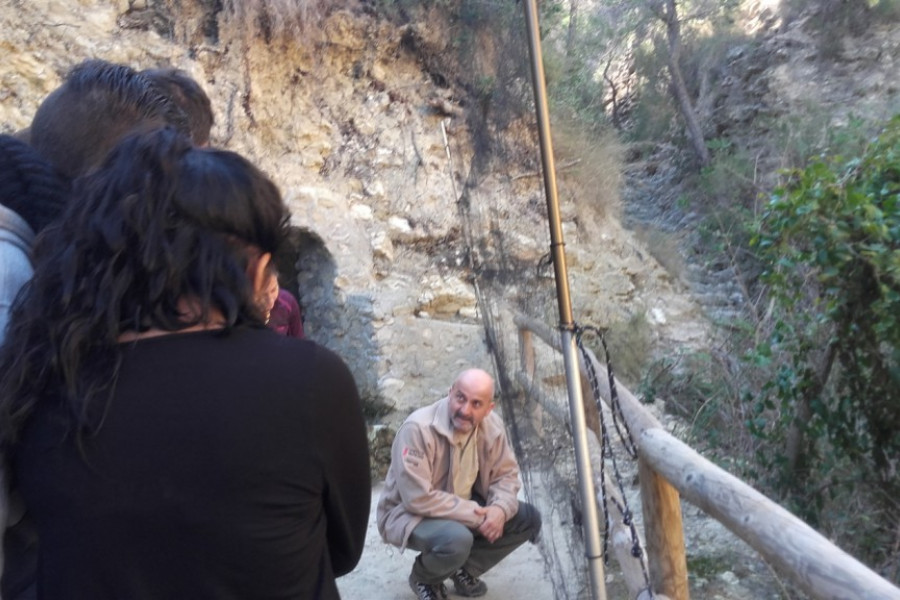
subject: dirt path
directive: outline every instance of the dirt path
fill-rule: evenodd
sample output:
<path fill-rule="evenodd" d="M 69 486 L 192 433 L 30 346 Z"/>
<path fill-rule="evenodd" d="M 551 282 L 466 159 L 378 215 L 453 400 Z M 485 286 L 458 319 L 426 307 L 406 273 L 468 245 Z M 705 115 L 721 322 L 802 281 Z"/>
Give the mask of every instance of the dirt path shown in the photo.
<path fill-rule="evenodd" d="M 361 561 L 354 571 L 338 580 L 338 586 L 343 600 L 411 600 L 415 597 L 408 585 L 407 580 L 416 552 L 408 550 L 402 553 L 396 548 L 382 542 L 375 524 L 375 507 L 382 487 L 380 483 L 372 490 L 372 507 L 364 552 Z M 526 543 L 483 577 L 488 586 L 488 592 L 482 600 L 508 600 L 517 598 L 539 600 L 552 600 L 554 596 L 551 584 L 545 573 L 543 560 L 536 546 Z M 450 597 L 455 598 L 451 584 L 448 579 Z"/>

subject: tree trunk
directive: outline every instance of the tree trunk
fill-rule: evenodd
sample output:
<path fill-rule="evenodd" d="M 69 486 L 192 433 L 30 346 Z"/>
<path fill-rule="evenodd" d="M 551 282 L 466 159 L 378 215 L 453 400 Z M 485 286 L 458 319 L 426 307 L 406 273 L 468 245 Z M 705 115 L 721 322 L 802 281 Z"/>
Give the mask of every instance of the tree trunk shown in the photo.
<path fill-rule="evenodd" d="M 672 83 L 671 89 L 686 124 L 688 137 L 698 159 L 701 168 L 709 165 L 710 161 L 709 151 L 706 146 L 698 119 L 687 90 L 680 67 L 680 24 L 677 12 L 676 0 L 665 0 L 665 7 L 654 5 L 654 11 L 658 18 L 662 19 L 666 25 L 668 45 L 668 67 Z"/>
<path fill-rule="evenodd" d="M 575 49 L 577 29 L 578 17 L 579 0 L 569 0 L 569 18 L 565 48 L 566 48 L 566 56 L 571 58 Z"/>
<path fill-rule="evenodd" d="M 609 76 L 608 73 L 612 64 L 612 58 L 607 63 L 602 76 L 610 91 L 610 100 L 608 101 L 611 105 L 612 121 L 614 127 L 619 128 L 621 125 L 621 120 L 619 112 L 618 92 L 616 84 Z"/>
<path fill-rule="evenodd" d="M 808 461 L 811 450 L 811 441 L 806 434 L 804 427 L 812 417 L 812 402 L 816 397 L 821 395 L 830 376 L 836 355 L 836 345 L 832 342 L 827 348 L 820 362 L 815 382 L 803 395 L 795 409 L 794 417 L 786 436 L 785 456 L 787 461 L 787 470 L 785 479 L 791 482 L 791 492 L 802 492 L 809 477 Z"/>

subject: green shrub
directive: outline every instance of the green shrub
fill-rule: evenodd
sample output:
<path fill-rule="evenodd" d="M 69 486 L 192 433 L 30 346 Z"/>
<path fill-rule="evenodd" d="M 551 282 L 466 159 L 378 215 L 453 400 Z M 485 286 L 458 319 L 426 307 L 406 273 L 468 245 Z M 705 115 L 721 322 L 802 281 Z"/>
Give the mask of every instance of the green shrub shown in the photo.
<path fill-rule="evenodd" d="M 766 452 L 760 455 L 760 467 L 774 475 L 772 482 L 809 521 L 816 523 L 836 493 L 868 488 L 867 498 L 894 498 L 900 490 L 900 483 L 893 474 L 900 459 L 900 116 L 894 118 L 857 158 L 818 157 L 805 168 L 789 171 L 786 184 L 776 191 L 761 218 L 755 246 L 767 268 L 763 276 L 773 301 L 772 327 L 746 359 L 748 365 L 766 370 L 771 375 L 762 389 L 748 423 L 753 434 L 765 444 Z M 897 505 L 881 507 L 895 523 L 900 515 Z"/>
<path fill-rule="evenodd" d="M 645 42 L 636 48 L 634 58 L 635 71 L 637 82 L 637 99 L 631 117 L 633 126 L 629 133 L 631 140 L 649 140 L 672 139 L 674 131 L 680 131 L 677 122 L 678 116 L 668 88 L 669 81 L 666 69 L 665 55 L 655 49 L 651 43 Z"/>
<path fill-rule="evenodd" d="M 610 355 L 606 355 L 596 331 L 588 330 L 581 340 L 582 344 L 591 350 L 602 363 L 611 364 L 615 378 L 629 388 L 635 388 L 640 379 L 641 373 L 647 369 L 652 357 L 652 329 L 644 314 L 636 314 L 627 320 L 613 323 L 602 332 Z"/>

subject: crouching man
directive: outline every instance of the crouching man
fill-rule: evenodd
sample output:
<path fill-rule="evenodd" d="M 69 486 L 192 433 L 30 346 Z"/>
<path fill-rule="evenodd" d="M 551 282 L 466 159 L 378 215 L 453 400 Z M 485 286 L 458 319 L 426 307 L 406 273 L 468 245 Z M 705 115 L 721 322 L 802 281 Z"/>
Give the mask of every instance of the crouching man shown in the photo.
<path fill-rule="evenodd" d="M 383 540 L 402 549 L 408 547 L 419 551 L 408 580 L 419 600 L 440 600 L 446 597 L 445 579 L 451 578 L 457 594 L 468 597 L 483 596 L 488 589 L 481 576 L 526 541 L 536 541 L 541 527 L 541 515 L 532 505 L 516 500 L 520 488 L 519 469 L 501 418 L 493 412 L 494 381 L 488 373 L 480 369 L 468 369 L 459 374 L 445 398 L 412 413 L 398 430 L 392 448 L 391 463 L 377 509 L 378 528 Z"/>

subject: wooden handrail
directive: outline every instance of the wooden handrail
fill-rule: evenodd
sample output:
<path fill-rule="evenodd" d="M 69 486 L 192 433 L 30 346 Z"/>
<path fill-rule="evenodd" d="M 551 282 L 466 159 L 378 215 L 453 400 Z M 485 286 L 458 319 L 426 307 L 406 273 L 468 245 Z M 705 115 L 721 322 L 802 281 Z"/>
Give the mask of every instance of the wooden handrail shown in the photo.
<path fill-rule="evenodd" d="M 816 599 L 900 600 L 900 590 L 832 543 L 800 519 L 750 486 L 704 458 L 687 445 L 660 429 L 648 429 L 642 433 L 639 446 L 653 469 L 672 483 L 687 500 L 718 520 L 766 558 L 775 569 L 789 578 L 806 593 Z"/>
<path fill-rule="evenodd" d="M 683 560 L 659 555 L 661 550 L 653 551 L 654 544 L 684 555 L 680 507 L 676 514 L 671 510 L 680 495 L 718 520 L 768 560 L 775 569 L 816 600 L 850 598 L 864 600 L 900 600 L 900 590 L 819 534 L 800 519 L 747 484 L 710 462 L 688 446 L 668 433 L 626 388 L 617 383 L 618 398 L 623 417 L 638 447 L 643 510 L 647 529 L 648 561 L 654 588 L 674 599 L 687 598 L 686 574 L 677 573 Z M 519 329 L 531 331 L 552 348 L 560 350 L 559 336 L 547 325 L 517 314 L 513 319 Z M 591 352 L 587 352 L 598 379 L 599 392 L 605 403 L 611 402 L 606 368 Z M 670 546 L 679 544 L 681 550 L 672 550 Z M 533 372 L 533 359 L 527 359 Z"/>

